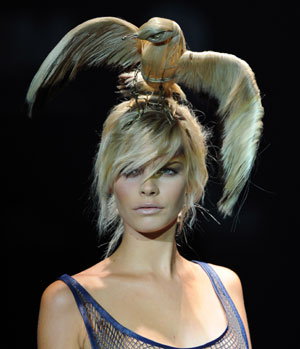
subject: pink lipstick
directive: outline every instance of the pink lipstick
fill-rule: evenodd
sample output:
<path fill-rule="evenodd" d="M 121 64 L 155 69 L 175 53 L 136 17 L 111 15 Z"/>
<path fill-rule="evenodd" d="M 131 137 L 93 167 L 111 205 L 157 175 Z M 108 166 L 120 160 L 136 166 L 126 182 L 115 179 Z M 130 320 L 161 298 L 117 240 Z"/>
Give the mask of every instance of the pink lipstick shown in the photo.
<path fill-rule="evenodd" d="M 154 214 L 159 212 L 164 208 L 156 204 L 150 203 L 145 203 L 147 204 L 143 204 L 136 208 L 135 209 L 136 212 L 140 214 L 147 215 L 148 215 Z"/>

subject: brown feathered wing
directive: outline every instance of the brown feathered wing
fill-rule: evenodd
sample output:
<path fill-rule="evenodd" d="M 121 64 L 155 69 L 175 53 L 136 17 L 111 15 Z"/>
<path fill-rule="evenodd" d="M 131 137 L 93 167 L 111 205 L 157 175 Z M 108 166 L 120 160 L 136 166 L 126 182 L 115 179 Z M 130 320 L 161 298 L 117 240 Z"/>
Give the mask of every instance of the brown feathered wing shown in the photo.
<path fill-rule="evenodd" d="M 225 216 L 231 214 L 234 205 L 250 174 L 256 155 L 259 141 L 262 129 L 262 123 L 263 109 L 261 102 L 260 93 L 255 80 L 254 74 L 247 63 L 233 55 L 214 52 L 210 51 L 197 53 L 197 52 L 186 51 L 181 58 L 179 62 L 179 66 L 176 77 L 176 82 L 184 85 L 198 92 L 203 91 L 214 97 L 218 100 L 219 104 L 217 113 L 222 124 L 222 145 L 220 151 L 220 157 L 223 171 L 224 188 L 222 196 L 218 203 L 218 207 L 221 213 Z"/>
<path fill-rule="evenodd" d="M 104 64 L 123 68 L 124 70 L 137 64 L 140 60 L 140 55 L 138 51 L 136 40 L 122 40 L 124 36 L 133 34 L 137 32 L 138 28 L 132 24 L 124 20 L 113 17 L 99 17 L 87 21 L 79 25 L 67 33 L 59 42 L 48 55 L 35 75 L 27 92 L 26 99 L 29 109 L 29 115 L 31 116 L 32 110 L 38 91 L 42 88 L 50 88 L 54 86 L 64 79 L 69 74 L 68 79 L 74 78 L 78 70 L 84 67 L 98 66 Z"/>

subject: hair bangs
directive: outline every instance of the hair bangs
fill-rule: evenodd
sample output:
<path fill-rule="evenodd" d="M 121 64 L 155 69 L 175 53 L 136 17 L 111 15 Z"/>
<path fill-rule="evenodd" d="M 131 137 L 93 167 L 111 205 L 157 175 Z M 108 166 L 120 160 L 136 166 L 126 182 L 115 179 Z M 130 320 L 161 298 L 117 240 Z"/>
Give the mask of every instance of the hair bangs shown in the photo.
<path fill-rule="evenodd" d="M 113 162 L 112 167 L 114 170 L 112 174 L 113 181 L 122 173 L 130 172 L 137 169 L 142 168 L 152 163 L 155 164 L 150 174 L 145 180 L 147 180 L 163 167 L 174 157 L 183 154 L 183 143 L 181 131 L 177 121 L 171 121 L 165 113 L 159 112 L 154 113 L 146 112 L 136 118 L 134 122 L 130 121 L 130 127 L 122 135 L 122 145 L 118 146 L 118 151 Z"/>

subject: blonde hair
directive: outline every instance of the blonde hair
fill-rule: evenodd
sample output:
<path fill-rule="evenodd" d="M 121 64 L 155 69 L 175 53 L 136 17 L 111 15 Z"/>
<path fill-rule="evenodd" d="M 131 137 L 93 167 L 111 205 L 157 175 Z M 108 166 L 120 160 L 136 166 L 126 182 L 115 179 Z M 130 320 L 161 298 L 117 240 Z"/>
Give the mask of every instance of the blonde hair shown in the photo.
<path fill-rule="evenodd" d="M 142 96 L 137 100 L 133 99 L 121 103 L 113 109 L 104 123 L 100 145 L 95 161 L 93 186 L 97 201 L 98 211 L 97 225 L 100 239 L 108 233 L 112 234 L 105 253 L 105 257 L 109 256 L 116 247 L 124 232 L 122 220 L 118 213 L 114 197 L 112 193 L 112 186 L 122 170 L 128 172 L 141 167 L 159 158 L 161 159 L 144 181 L 151 177 L 174 157 L 179 155 L 183 156 L 186 178 L 186 198 L 185 205 L 178 218 L 179 233 L 183 228 L 183 224 L 187 223 L 191 227 L 195 221 L 197 204 L 203 196 L 205 187 L 208 177 L 206 166 L 207 149 L 206 145 L 207 133 L 191 109 L 186 105 L 180 105 L 172 97 L 165 100 L 165 109 L 157 109 L 157 105 L 149 103 L 149 97 Z"/>

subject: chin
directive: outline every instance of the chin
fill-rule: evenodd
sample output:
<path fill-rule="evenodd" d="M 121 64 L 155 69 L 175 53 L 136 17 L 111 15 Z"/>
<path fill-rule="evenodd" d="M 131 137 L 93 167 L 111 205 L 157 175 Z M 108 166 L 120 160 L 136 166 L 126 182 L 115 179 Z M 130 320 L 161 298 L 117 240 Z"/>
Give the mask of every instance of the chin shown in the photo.
<path fill-rule="evenodd" d="M 131 225 L 132 228 L 136 231 L 143 234 L 161 234 L 165 232 L 170 229 L 173 225 L 177 223 L 177 216 L 172 219 L 167 221 L 161 222 L 156 222 L 152 219 L 144 219 L 142 223 L 140 224 Z"/>

